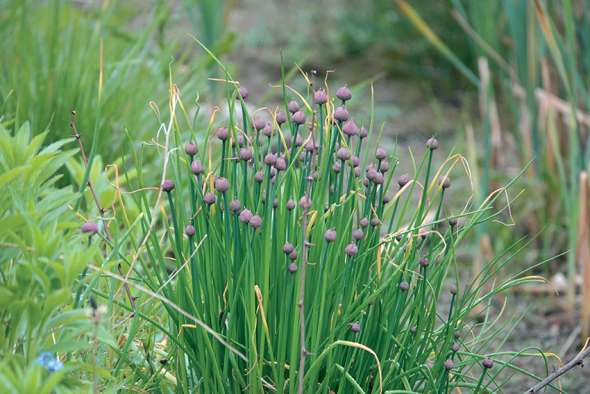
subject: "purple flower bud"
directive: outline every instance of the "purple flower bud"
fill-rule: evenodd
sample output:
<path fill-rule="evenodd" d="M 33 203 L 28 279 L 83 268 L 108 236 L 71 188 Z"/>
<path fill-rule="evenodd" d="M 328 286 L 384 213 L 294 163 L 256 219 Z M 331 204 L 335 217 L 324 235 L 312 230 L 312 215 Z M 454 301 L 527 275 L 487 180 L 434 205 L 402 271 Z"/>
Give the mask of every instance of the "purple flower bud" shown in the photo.
<path fill-rule="evenodd" d="M 354 243 L 349 243 L 345 248 L 345 253 L 350 257 L 351 257 L 355 256 L 358 252 L 358 248 L 356 244 Z"/>
<path fill-rule="evenodd" d="M 375 184 L 380 185 L 382 185 L 384 182 L 384 178 L 383 174 L 379 172 L 375 172 L 375 173 L 372 180 Z"/>
<path fill-rule="evenodd" d="M 404 174 L 399 177 L 398 182 L 399 187 L 402 188 L 407 185 L 410 181 L 411 180 L 408 174 Z"/>
<path fill-rule="evenodd" d="M 381 161 L 387 157 L 387 155 L 386 151 L 382 148 L 377 148 L 375 155 L 377 159 Z"/>
<path fill-rule="evenodd" d="M 234 199 L 230 202 L 229 207 L 231 212 L 237 213 L 241 208 L 241 203 L 239 200 L 235 199 Z"/>
<path fill-rule="evenodd" d="M 294 200 L 290 199 L 289 199 L 286 204 L 286 207 L 289 211 L 294 209 L 296 205 Z"/>
<path fill-rule="evenodd" d="M 297 134 L 295 141 L 295 146 L 299 147 L 302 146 L 303 143 L 303 139 L 300 134 Z"/>
<path fill-rule="evenodd" d="M 443 363 L 445 369 L 448 371 L 452 370 L 454 368 L 454 364 L 453 360 L 449 359 L 447 359 L 446 361 L 445 359 L 444 365 Z"/>
<path fill-rule="evenodd" d="M 215 134 L 218 139 L 222 141 L 223 141 L 227 140 L 228 136 L 228 132 L 226 128 L 222 127 L 218 127 L 215 133 Z"/>
<path fill-rule="evenodd" d="M 429 260 L 426 258 L 424 257 L 419 260 L 419 265 L 422 267 L 427 267 L 429 264 Z"/>
<path fill-rule="evenodd" d="M 382 173 L 386 173 L 389 169 L 389 162 L 386 160 L 382 160 L 379 164 L 379 169 Z"/>
<path fill-rule="evenodd" d="M 327 242 L 332 242 L 336 240 L 337 234 L 335 229 L 329 229 L 325 232 L 324 237 Z"/>
<path fill-rule="evenodd" d="M 351 162 L 353 166 L 353 167 L 357 168 L 356 167 L 360 166 L 360 158 L 354 155 L 351 158 Z"/>
<path fill-rule="evenodd" d="M 254 118 L 253 125 L 256 130 L 260 130 L 264 128 L 265 127 L 267 123 L 262 117 L 258 116 L 257 116 Z"/>
<path fill-rule="evenodd" d="M 309 209 L 311 206 L 311 199 L 309 198 L 310 197 L 306 195 L 300 198 L 299 205 L 304 209 Z"/>
<path fill-rule="evenodd" d="M 437 139 L 434 137 L 432 137 L 428 139 L 426 143 L 427 148 L 431 150 L 431 151 L 435 150 L 439 147 L 439 143 Z"/>
<path fill-rule="evenodd" d="M 367 187 L 369 186 L 369 180 L 368 178 L 364 178 L 363 181 L 364 186 Z"/>
<path fill-rule="evenodd" d="M 318 105 L 322 105 L 326 103 L 328 99 L 328 97 L 326 91 L 322 89 L 319 89 L 315 91 L 313 97 L 314 103 Z"/>
<path fill-rule="evenodd" d="M 361 127 L 359 131 L 359 137 L 362 139 L 366 138 L 368 136 L 368 132 L 365 127 Z"/>
<path fill-rule="evenodd" d="M 171 192 L 173 189 L 174 191 L 175 186 L 173 181 L 168 179 L 163 181 L 161 186 L 162 190 L 166 192 Z"/>
<path fill-rule="evenodd" d="M 264 178 L 264 174 L 262 170 L 258 171 L 257 171 L 254 177 L 255 181 L 258 183 L 262 183 Z"/>
<path fill-rule="evenodd" d="M 354 167 L 354 174 L 357 178 L 358 177 L 361 175 L 361 171 L 360 167 Z"/>
<path fill-rule="evenodd" d="M 289 273 L 293 273 L 292 274 L 296 272 L 298 268 L 296 263 L 290 263 L 287 268 L 288 268 Z"/>
<path fill-rule="evenodd" d="M 250 218 L 249 223 L 254 229 L 255 229 L 259 228 L 262 224 L 262 220 L 260 216 L 258 215 L 254 215 Z"/>
<path fill-rule="evenodd" d="M 294 250 L 289 254 L 289 258 L 293 261 L 295 261 L 297 259 L 298 255 L 296 250 Z"/>
<path fill-rule="evenodd" d="M 243 223 L 248 223 L 250 219 L 251 219 L 253 215 L 251 211 L 249 209 L 245 208 L 246 209 L 243 209 L 239 215 L 239 220 Z"/>
<path fill-rule="evenodd" d="M 309 139 L 305 144 L 305 150 L 308 152 L 313 153 L 317 147 L 313 139 Z"/>
<path fill-rule="evenodd" d="M 223 193 L 227 191 L 229 187 L 229 183 L 227 179 L 222 177 L 219 177 L 215 179 L 214 186 L 216 191 Z"/>
<path fill-rule="evenodd" d="M 275 164 L 277 160 L 277 158 L 274 154 L 270 153 L 269 153 L 265 156 L 264 161 L 264 163 L 269 166 L 271 166 Z"/>
<path fill-rule="evenodd" d="M 253 155 L 251 148 L 245 147 L 243 148 L 241 148 L 239 152 L 239 156 L 240 160 L 247 161 L 251 160 Z"/>
<path fill-rule="evenodd" d="M 376 216 L 371 219 L 370 224 L 374 227 L 379 226 L 381 223 L 380 219 Z"/>
<path fill-rule="evenodd" d="M 235 138 L 232 138 L 232 146 L 243 146 L 244 144 L 244 138 L 242 134 L 238 132 Z"/>
<path fill-rule="evenodd" d="M 348 120 L 343 124 L 342 129 L 343 133 L 348 136 L 353 136 L 358 134 L 359 133 L 359 129 L 355 122 L 352 120 Z"/>
<path fill-rule="evenodd" d="M 304 124 L 306 119 L 305 115 L 303 111 L 297 111 L 292 115 L 292 119 L 295 124 L 300 125 Z"/>
<path fill-rule="evenodd" d="M 197 154 L 198 150 L 198 149 L 197 145 L 191 142 L 185 144 L 185 153 L 191 157 Z"/>
<path fill-rule="evenodd" d="M 460 350 L 460 345 L 458 343 L 454 343 L 451 347 L 452 351 L 456 353 Z"/>
<path fill-rule="evenodd" d="M 336 153 L 337 158 L 342 161 L 345 161 L 350 159 L 351 158 L 351 154 L 349 150 L 347 148 L 343 147 L 340 147 Z"/>
<path fill-rule="evenodd" d="M 372 167 L 368 167 L 366 173 L 368 179 L 372 181 L 375 181 L 375 177 L 377 177 L 379 173 Z"/>
<path fill-rule="evenodd" d="M 293 252 L 295 248 L 294 247 L 291 243 L 287 242 L 283 245 L 283 252 L 287 255 L 288 255 Z"/>
<path fill-rule="evenodd" d="M 239 96 L 245 101 L 248 99 L 249 95 L 249 94 L 248 90 L 244 87 L 240 87 L 238 90 Z"/>
<path fill-rule="evenodd" d="M 285 159 L 283 157 L 279 157 L 276 161 L 275 165 L 273 166 L 279 171 L 283 171 L 287 168 L 287 164 Z"/>
<path fill-rule="evenodd" d="M 359 322 L 353 322 L 350 326 L 350 330 L 354 333 L 359 333 L 361 330 L 361 326 Z"/>
<path fill-rule="evenodd" d="M 334 172 L 335 173 L 339 173 L 341 170 L 341 166 L 340 162 L 334 162 L 334 163 L 332 167 L 332 168 Z"/>
<path fill-rule="evenodd" d="M 356 229 L 352 231 L 352 238 L 357 241 L 362 239 L 364 235 L 363 231 L 360 229 Z"/>
<path fill-rule="evenodd" d="M 447 176 L 442 176 L 440 180 L 440 184 L 442 188 L 443 189 L 447 189 L 451 186 L 451 182 L 449 177 Z"/>
<path fill-rule="evenodd" d="M 293 100 L 288 103 L 288 111 L 292 114 L 297 113 L 295 112 L 299 111 L 300 107 L 298 103 L 295 101 Z"/>
<path fill-rule="evenodd" d="M 408 282 L 404 281 L 402 281 L 399 285 L 399 289 L 405 292 L 406 291 L 408 291 L 410 286 L 409 286 Z"/>
<path fill-rule="evenodd" d="M 211 205 L 215 203 L 216 202 L 216 198 L 215 194 L 211 192 L 204 193 L 203 200 L 207 205 Z"/>
<path fill-rule="evenodd" d="M 348 120 L 349 118 L 349 114 L 347 109 L 343 107 L 337 107 L 334 111 L 333 115 L 335 120 L 340 122 L 344 122 Z"/>
<path fill-rule="evenodd" d="M 347 101 L 351 99 L 352 95 L 352 93 L 350 89 L 348 87 L 344 86 L 338 89 L 336 93 L 336 97 L 343 101 Z"/>
<path fill-rule="evenodd" d="M 369 220 L 365 217 L 365 218 L 360 219 L 359 223 L 362 228 L 366 228 L 369 224 Z"/>
<path fill-rule="evenodd" d="M 195 227 L 193 225 L 189 224 L 185 227 L 184 233 L 189 237 L 189 238 L 195 235 L 196 231 Z"/>
<path fill-rule="evenodd" d="M 261 133 L 265 136 L 270 138 L 271 136 L 272 138 L 273 131 L 272 133 L 272 128 L 270 124 L 271 123 L 267 123 L 262 129 Z"/>
<path fill-rule="evenodd" d="M 276 120 L 277 124 L 281 125 L 287 121 L 287 118 L 285 113 L 281 111 L 278 111 L 276 114 Z"/>
<path fill-rule="evenodd" d="M 98 232 L 99 231 L 99 227 L 98 226 L 95 222 L 90 221 L 86 221 L 81 227 L 81 231 L 84 233 L 94 234 Z"/>
<path fill-rule="evenodd" d="M 199 159 L 194 161 L 192 161 L 191 166 L 191 171 L 196 175 L 201 175 L 204 171 L 204 169 L 202 164 Z"/>
<path fill-rule="evenodd" d="M 491 369 L 493 367 L 494 363 L 492 359 L 488 358 L 487 358 L 482 361 L 482 366 L 487 369 Z"/>

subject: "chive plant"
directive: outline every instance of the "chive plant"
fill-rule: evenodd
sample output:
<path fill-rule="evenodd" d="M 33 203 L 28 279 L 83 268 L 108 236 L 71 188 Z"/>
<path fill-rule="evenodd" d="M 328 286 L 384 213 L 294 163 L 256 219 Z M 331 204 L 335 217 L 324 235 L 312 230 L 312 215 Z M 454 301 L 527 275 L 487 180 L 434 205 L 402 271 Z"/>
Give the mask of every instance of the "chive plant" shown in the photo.
<path fill-rule="evenodd" d="M 163 235 L 151 231 L 152 212 L 143 197 L 146 248 L 136 251 L 139 258 L 138 279 L 170 301 L 162 305 L 168 319 L 167 368 L 174 371 L 179 392 L 384 392 L 443 392 L 462 387 L 479 392 L 493 391 L 502 385 L 497 373 L 507 367 L 526 374 L 511 362 L 514 352 L 482 354 L 491 334 L 488 326 L 470 322 L 470 311 L 488 303 L 499 291 L 537 278 L 511 278 L 497 286 L 490 285 L 495 273 L 510 260 L 504 256 L 491 262 L 471 285 L 459 283 L 456 259 L 458 245 L 475 226 L 496 216 L 491 207 L 499 192 L 483 203 L 447 220 L 450 172 L 461 159 L 457 154 L 443 161 L 438 156 L 439 141 L 433 137 L 426 144 L 426 153 L 413 175 L 395 174 L 399 159 L 384 149 L 369 143 L 372 132 L 357 124 L 347 108 L 353 93 L 346 87 L 340 88 L 332 98 L 327 89 L 315 89 L 308 104 L 302 95 L 287 103 L 264 120 L 262 111 L 252 117 L 246 108 L 247 90 L 231 87 L 226 100 L 230 115 L 225 124 L 211 127 L 204 141 L 182 140 L 180 131 L 170 131 L 179 147 L 169 149 L 171 168 L 161 186 Z M 240 122 L 233 117 L 235 112 L 243 114 Z"/>

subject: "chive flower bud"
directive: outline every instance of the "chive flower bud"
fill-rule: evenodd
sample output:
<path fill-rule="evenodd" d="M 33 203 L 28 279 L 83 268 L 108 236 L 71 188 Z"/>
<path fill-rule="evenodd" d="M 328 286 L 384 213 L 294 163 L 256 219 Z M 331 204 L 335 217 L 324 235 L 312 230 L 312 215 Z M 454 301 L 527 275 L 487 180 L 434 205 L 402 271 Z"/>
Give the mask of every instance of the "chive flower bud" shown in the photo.
<path fill-rule="evenodd" d="M 292 115 L 292 119 L 295 124 L 300 125 L 304 124 L 306 119 L 305 115 L 303 111 L 297 111 Z"/>
<path fill-rule="evenodd" d="M 283 252 L 287 255 L 291 254 L 295 249 L 293 245 L 291 243 L 287 242 L 283 245 Z"/>
<path fill-rule="evenodd" d="M 491 369 L 492 368 L 494 363 L 492 359 L 488 358 L 487 358 L 482 361 L 482 366 L 487 369 Z"/>
<path fill-rule="evenodd" d="M 253 215 L 251 211 L 249 209 L 245 208 L 246 209 L 243 209 L 239 215 L 239 220 L 243 223 L 248 223 L 251 218 Z"/>
<path fill-rule="evenodd" d="M 443 189 L 447 189 L 451 186 L 451 182 L 448 176 L 442 176 L 440 180 L 440 184 L 442 188 Z"/>
<path fill-rule="evenodd" d="M 449 359 L 447 359 L 446 361 L 445 359 L 444 365 L 443 363 L 445 369 L 448 371 L 452 370 L 454 368 L 454 364 L 453 360 Z"/>
<path fill-rule="evenodd" d="M 292 263 L 289 264 L 287 268 L 289 272 L 290 273 L 294 274 L 297 270 L 298 269 L 297 264 L 292 262 Z"/>
<path fill-rule="evenodd" d="M 404 174 L 400 176 L 398 180 L 398 184 L 400 188 L 400 189 L 407 185 L 410 181 L 410 178 L 408 174 Z"/>
<path fill-rule="evenodd" d="M 269 153 L 265 156 L 264 161 L 264 163 L 269 166 L 275 165 L 277 158 L 274 154 L 270 153 Z"/>
<path fill-rule="evenodd" d="M 260 216 L 258 215 L 254 215 L 250 218 L 249 223 L 254 229 L 255 229 L 259 228 L 262 224 L 262 220 Z"/>
<path fill-rule="evenodd" d="M 353 322 L 350 326 L 350 330 L 354 333 L 359 333 L 361 330 L 361 326 L 359 322 Z"/>
<path fill-rule="evenodd" d="M 354 243 L 349 243 L 345 248 L 345 253 L 350 257 L 351 257 L 355 256 L 358 252 L 358 248 L 356 244 Z"/>
<path fill-rule="evenodd" d="M 365 217 L 365 218 L 360 219 L 359 223 L 362 228 L 366 228 L 369 224 L 369 220 Z"/>
<path fill-rule="evenodd" d="M 218 127 L 215 133 L 215 134 L 218 139 L 222 141 L 223 141 L 227 140 L 228 136 L 228 132 L 226 128 L 222 127 Z"/>
<path fill-rule="evenodd" d="M 223 193 L 227 191 L 229 187 L 229 183 L 227 179 L 222 177 L 219 177 L 215 179 L 214 186 L 216 191 Z"/>
<path fill-rule="evenodd" d="M 398 286 L 401 291 L 408 291 L 410 286 L 409 287 L 409 283 L 405 281 L 402 281 Z"/>
<path fill-rule="evenodd" d="M 334 229 L 329 229 L 325 232 L 324 237 L 327 242 L 332 242 L 336 240 L 337 234 L 336 230 Z"/>
<path fill-rule="evenodd" d="M 264 127 L 262 129 L 261 133 L 265 136 L 270 138 L 271 136 L 272 138 L 272 128 L 270 124 L 271 123 L 266 123 Z"/>
<path fill-rule="evenodd" d="M 289 102 L 287 108 L 288 106 L 288 111 L 292 114 L 296 113 L 300 108 L 299 104 L 294 100 L 293 100 Z"/>
<path fill-rule="evenodd" d="M 87 221 L 81 226 L 81 230 L 83 233 L 94 234 L 98 232 L 99 230 L 97 223 L 91 221 Z"/>
<path fill-rule="evenodd" d="M 240 160 L 247 161 L 251 160 L 253 155 L 251 148 L 245 147 L 244 148 L 240 148 L 239 155 Z"/>
<path fill-rule="evenodd" d="M 245 101 L 248 99 L 249 95 L 249 94 L 248 90 L 244 87 L 240 87 L 238 90 L 239 96 Z"/>
<path fill-rule="evenodd" d="M 360 229 L 356 229 L 352 231 L 352 238 L 357 241 L 362 239 L 364 235 L 363 231 Z"/>
<path fill-rule="evenodd" d="M 286 204 L 286 208 L 290 211 L 294 209 L 296 205 L 294 200 L 290 199 L 289 199 Z"/>
<path fill-rule="evenodd" d="M 254 128 L 258 131 L 262 129 L 266 126 L 267 123 L 266 122 L 262 117 L 256 116 L 254 119 L 253 124 Z"/>
<path fill-rule="evenodd" d="M 352 92 L 351 91 L 348 87 L 344 86 L 338 89 L 336 93 L 336 97 L 344 102 L 350 100 L 352 96 Z"/>
<path fill-rule="evenodd" d="M 344 122 L 348 120 L 349 118 L 349 114 L 347 109 L 343 107 L 337 107 L 334 111 L 333 115 L 335 120 L 340 122 Z"/>
<path fill-rule="evenodd" d="M 185 228 L 184 232 L 189 238 L 194 236 L 196 232 L 196 230 L 194 226 L 190 224 L 188 224 Z"/>
<path fill-rule="evenodd" d="M 347 148 L 343 147 L 340 147 L 336 153 L 337 158 L 342 161 L 346 161 L 350 159 L 351 158 L 351 154 L 349 150 Z"/>
<path fill-rule="evenodd" d="M 211 192 L 206 192 L 203 197 L 203 202 L 204 200 L 205 204 L 210 205 L 214 204 L 216 202 L 216 198 L 215 194 Z"/>
<path fill-rule="evenodd" d="M 313 99 L 315 104 L 320 105 L 326 104 L 328 97 L 326 91 L 322 89 L 319 89 L 314 92 Z"/>
<path fill-rule="evenodd" d="M 230 202 L 229 206 L 230 210 L 231 211 L 235 213 L 238 212 L 241 208 L 241 203 L 239 200 L 235 199 L 234 199 Z"/>
<path fill-rule="evenodd" d="M 361 127 L 359 131 L 359 137 L 362 139 L 366 138 L 368 136 L 368 132 L 365 127 Z"/>
<path fill-rule="evenodd" d="M 191 164 L 191 171 L 192 171 L 194 175 L 200 175 L 204 172 L 204 168 L 200 160 L 193 160 Z"/>
<path fill-rule="evenodd" d="M 278 111 L 275 118 L 277 123 L 278 124 L 280 125 L 286 122 L 287 120 L 286 114 L 284 112 L 280 111 Z"/>
<path fill-rule="evenodd" d="M 386 158 L 387 156 L 387 155 L 386 151 L 382 148 L 381 149 L 380 147 L 376 149 L 376 153 L 375 154 L 376 158 L 380 161 Z"/>
<path fill-rule="evenodd" d="M 424 257 L 419 260 L 419 265 L 422 267 L 427 267 L 429 264 L 429 260 L 426 258 Z"/>
<path fill-rule="evenodd" d="M 426 143 L 427 148 L 433 151 L 439 148 L 439 143 L 438 141 L 435 137 L 432 137 L 428 139 Z"/>
<path fill-rule="evenodd" d="M 276 161 L 274 167 L 279 171 L 283 171 L 287 168 L 287 164 L 285 159 L 283 157 L 279 157 Z"/>
<path fill-rule="evenodd" d="M 185 144 L 185 153 L 191 157 L 197 154 L 198 150 L 198 148 L 196 144 L 191 142 L 189 142 Z"/>
<path fill-rule="evenodd" d="M 360 160 L 358 156 L 353 155 L 351 158 L 351 162 L 353 166 L 355 168 L 360 166 Z"/>
<path fill-rule="evenodd" d="M 174 191 L 175 186 L 173 181 L 168 179 L 163 181 L 161 186 L 162 190 L 166 192 L 171 192 L 173 189 Z"/>
<path fill-rule="evenodd" d="M 289 254 L 289 258 L 293 261 L 295 261 L 297 259 L 298 255 L 296 250 L 294 250 Z"/>
<path fill-rule="evenodd" d="M 264 178 L 264 174 L 262 170 L 258 171 L 257 171 L 254 177 L 255 181 L 258 183 L 262 183 Z"/>
<path fill-rule="evenodd" d="M 359 130 L 358 126 L 356 124 L 353 120 L 348 120 L 343 124 L 342 129 L 343 133 L 348 136 L 353 136 L 358 134 Z"/>
<path fill-rule="evenodd" d="M 300 198 L 299 205 L 304 209 L 309 209 L 311 206 L 311 199 L 307 195 Z"/>

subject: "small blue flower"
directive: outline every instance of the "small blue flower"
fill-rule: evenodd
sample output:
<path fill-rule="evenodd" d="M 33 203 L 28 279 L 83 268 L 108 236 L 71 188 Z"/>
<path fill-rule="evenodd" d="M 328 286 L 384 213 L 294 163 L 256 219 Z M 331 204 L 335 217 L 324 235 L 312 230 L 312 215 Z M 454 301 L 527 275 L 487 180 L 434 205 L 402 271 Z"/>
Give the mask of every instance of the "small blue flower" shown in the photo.
<path fill-rule="evenodd" d="M 37 364 L 47 369 L 51 373 L 59 371 L 63 368 L 63 363 L 58 359 L 50 352 L 42 352 L 36 360 Z"/>

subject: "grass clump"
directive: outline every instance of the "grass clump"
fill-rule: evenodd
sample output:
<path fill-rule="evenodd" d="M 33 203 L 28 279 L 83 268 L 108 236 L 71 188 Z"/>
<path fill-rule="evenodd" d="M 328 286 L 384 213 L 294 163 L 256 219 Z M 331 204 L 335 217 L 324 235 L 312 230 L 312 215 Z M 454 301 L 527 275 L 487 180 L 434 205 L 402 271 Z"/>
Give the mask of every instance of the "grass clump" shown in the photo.
<path fill-rule="evenodd" d="M 498 333 L 487 318 L 480 324 L 469 317 L 476 311 L 486 310 L 495 295 L 517 284 L 540 281 L 538 277 L 514 277 L 495 285 L 495 275 L 523 245 L 518 243 L 504 255 L 490 262 L 473 282 L 461 275 L 455 251 L 477 226 L 499 215 L 492 206 L 506 189 L 497 190 L 477 208 L 467 201 L 464 209 L 446 221 L 456 202 L 449 204 L 450 175 L 466 162 L 457 154 L 442 161 L 437 157 L 439 142 L 434 136 L 426 144 L 425 154 L 412 175 L 395 174 L 399 159 L 396 155 L 376 145 L 370 120 L 367 128 L 346 109 L 352 93 L 345 87 L 332 96 L 328 85 L 288 98 L 283 84 L 284 103 L 278 108 L 248 114 L 244 95 L 235 83 L 226 83 L 228 117 L 221 121 L 211 117 L 205 137 L 186 132 L 175 110 L 184 111 L 177 88 L 171 87 L 171 120 L 161 128 L 160 148 L 163 168 L 159 190 L 136 195 L 135 199 L 143 214 L 138 217 L 141 235 L 121 241 L 133 249 L 131 257 L 123 259 L 129 279 L 118 277 L 132 288 L 135 281 L 143 282 L 142 293 L 153 295 L 144 306 L 160 302 L 166 314 L 147 321 L 163 329 L 168 338 L 159 350 L 164 364 L 163 375 L 173 374 L 177 390 L 191 392 L 264 392 L 381 392 L 394 389 L 406 392 L 444 392 L 458 387 L 480 392 L 497 391 L 507 382 L 499 377 L 504 370 L 531 375 L 511 362 L 514 358 L 534 353 L 494 352 L 489 343 Z"/>

